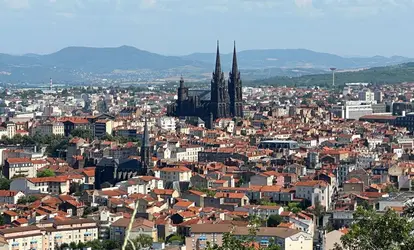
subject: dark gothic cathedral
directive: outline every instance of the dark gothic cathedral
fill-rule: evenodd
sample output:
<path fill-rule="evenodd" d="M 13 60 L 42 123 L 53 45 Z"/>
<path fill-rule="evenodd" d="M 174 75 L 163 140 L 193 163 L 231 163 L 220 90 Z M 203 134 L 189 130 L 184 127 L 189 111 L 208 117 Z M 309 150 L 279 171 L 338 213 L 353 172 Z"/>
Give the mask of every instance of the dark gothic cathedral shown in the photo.
<path fill-rule="evenodd" d="M 185 87 L 183 78 L 181 78 L 178 90 L 178 98 L 176 102 L 168 108 L 168 113 L 170 116 L 183 117 L 198 117 L 204 120 L 207 127 L 211 128 L 213 124 L 213 121 L 219 118 L 226 118 L 243 117 L 242 83 L 237 63 L 236 48 L 234 44 L 232 69 L 231 70 L 228 81 L 226 81 L 221 66 L 219 47 L 217 42 L 217 51 L 215 68 L 212 77 L 210 90 L 190 90 L 186 87 Z"/>
<path fill-rule="evenodd" d="M 141 175 L 147 175 L 151 173 L 151 161 L 152 153 L 150 141 L 147 120 L 145 117 L 144 132 L 142 138 L 140 153 L 140 162 L 136 159 L 132 158 L 122 159 L 115 159 L 111 157 L 102 158 L 97 165 L 95 171 L 95 189 L 100 189 L 104 187 L 109 187 L 114 185 L 118 182 L 127 180 L 133 177 Z"/>

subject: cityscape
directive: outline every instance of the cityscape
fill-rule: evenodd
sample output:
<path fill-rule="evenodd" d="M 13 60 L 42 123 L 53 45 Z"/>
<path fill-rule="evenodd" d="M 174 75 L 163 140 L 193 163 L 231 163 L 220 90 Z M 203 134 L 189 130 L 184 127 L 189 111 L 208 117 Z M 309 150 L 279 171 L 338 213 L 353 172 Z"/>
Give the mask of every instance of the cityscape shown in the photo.
<path fill-rule="evenodd" d="M 414 56 L 412 46 L 402 40 L 413 40 L 405 32 L 411 22 L 414 3 L 391 1 L 349 4 L 345 1 L 326 1 L 298 0 L 287 3 L 275 1 L 213 1 L 201 5 L 185 0 L 95 1 L 61 1 L 7 0 L 0 3 L 0 159 L 0 250 L 414 250 Z M 273 27 L 274 23 L 284 23 L 283 27 Z"/>

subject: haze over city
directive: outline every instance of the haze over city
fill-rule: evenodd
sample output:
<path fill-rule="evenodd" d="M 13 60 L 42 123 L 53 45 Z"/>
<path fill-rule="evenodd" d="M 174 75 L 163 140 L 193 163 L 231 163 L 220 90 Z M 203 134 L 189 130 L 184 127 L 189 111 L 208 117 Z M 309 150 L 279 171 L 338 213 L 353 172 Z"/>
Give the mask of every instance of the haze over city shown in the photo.
<path fill-rule="evenodd" d="M 216 39 L 222 40 L 222 52 L 231 52 L 232 40 L 238 40 L 238 50 L 272 48 L 303 48 L 346 56 L 370 56 L 377 55 L 390 56 L 394 55 L 414 56 L 414 50 L 412 45 L 413 33 L 408 31 L 413 21 L 414 1 L 406 0 L 284 0 L 211 0 L 207 1 L 181 0 L 115 0 L 97 1 L 87 0 L 83 1 L 49 0 L 1 0 L 0 8 L 0 52 L 13 54 L 36 53 L 44 54 L 54 52 L 68 46 L 81 46 L 104 47 L 128 45 L 153 52 L 170 55 L 181 55 L 197 52 L 211 52 L 214 48 Z"/>

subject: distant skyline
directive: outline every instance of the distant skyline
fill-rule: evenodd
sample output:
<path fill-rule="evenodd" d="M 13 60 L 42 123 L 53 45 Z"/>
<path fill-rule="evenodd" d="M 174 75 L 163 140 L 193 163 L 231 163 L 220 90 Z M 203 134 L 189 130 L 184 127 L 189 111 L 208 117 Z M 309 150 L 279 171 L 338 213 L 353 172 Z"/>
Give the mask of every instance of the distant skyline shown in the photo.
<path fill-rule="evenodd" d="M 410 25 L 414 22 L 414 0 L 0 0 L 0 53 L 18 54 L 33 53 L 43 54 L 52 53 L 69 46 L 108 47 L 128 45 L 152 52 L 167 55 L 182 55 L 198 52 L 215 52 L 216 40 L 220 40 L 221 53 L 230 53 L 235 39 L 238 50 L 259 49 L 295 49 L 300 48 L 346 56 L 391 56 L 396 55 L 414 57 L 414 34 Z"/>

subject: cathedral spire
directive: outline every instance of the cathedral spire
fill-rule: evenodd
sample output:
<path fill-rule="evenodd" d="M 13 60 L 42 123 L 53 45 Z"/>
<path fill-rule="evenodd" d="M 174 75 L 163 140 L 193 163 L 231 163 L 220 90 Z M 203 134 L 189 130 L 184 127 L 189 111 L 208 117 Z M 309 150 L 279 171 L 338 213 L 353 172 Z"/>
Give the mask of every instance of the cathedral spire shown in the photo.
<path fill-rule="evenodd" d="M 143 136 L 142 147 L 150 147 L 149 136 L 148 126 L 147 121 L 147 117 L 145 117 L 144 128 L 144 132 Z"/>
<path fill-rule="evenodd" d="M 221 66 L 220 55 L 219 46 L 219 42 L 217 39 L 217 50 L 216 59 L 215 72 L 216 76 L 220 76 L 221 72 L 222 74 Z"/>
<path fill-rule="evenodd" d="M 234 74 L 234 75 L 238 73 L 237 55 L 236 48 L 236 43 L 234 40 L 234 46 L 233 57 L 232 70 L 232 74 Z"/>

